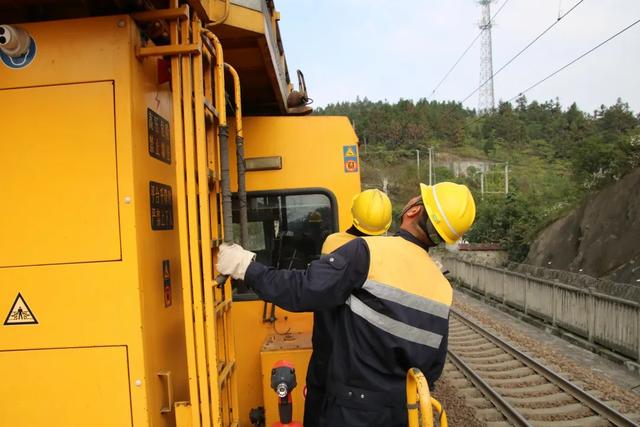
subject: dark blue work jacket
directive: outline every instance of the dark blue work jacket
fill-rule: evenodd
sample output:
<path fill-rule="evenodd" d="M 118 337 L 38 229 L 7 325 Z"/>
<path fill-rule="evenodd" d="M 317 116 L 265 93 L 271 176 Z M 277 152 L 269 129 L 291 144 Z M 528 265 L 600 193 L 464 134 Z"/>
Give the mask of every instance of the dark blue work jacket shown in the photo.
<path fill-rule="evenodd" d="M 327 369 L 327 389 L 329 397 L 325 405 L 324 413 L 326 425 L 337 426 L 385 426 L 406 425 L 406 407 L 405 384 L 407 369 L 417 367 L 425 374 L 431 387 L 442 372 L 447 348 L 448 316 L 452 293 L 450 285 L 427 254 L 426 248 L 409 233 L 402 231 L 397 236 L 357 238 L 309 265 L 307 270 L 276 270 L 255 262 L 251 263 L 245 275 L 245 283 L 262 298 L 290 311 L 324 311 L 332 317 L 331 353 Z"/>

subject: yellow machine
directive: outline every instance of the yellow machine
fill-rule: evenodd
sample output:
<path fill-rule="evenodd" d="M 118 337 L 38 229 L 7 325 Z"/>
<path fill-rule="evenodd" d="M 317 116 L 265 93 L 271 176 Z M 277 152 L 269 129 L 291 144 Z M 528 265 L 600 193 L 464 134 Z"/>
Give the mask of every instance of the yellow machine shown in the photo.
<path fill-rule="evenodd" d="M 0 0 L 0 103 L 2 107 L 0 142 L 0 321 L 0 426 L 248 426 L 264 407 L 267 426 L 276 420 L 276 395 L 269 387 L 270 366 L 278 359 L 289 359 L 298 369 L 294 419 L 302 421 L 304 378 L 310 351 L 311 314 L 288 313 L 263 302 L 241 285 L 217 278 L 214 268 L 218 245 L 233 238 L 257 254 L 259 261 L 282 268 L 303 268 L 319 255 L 324 236 L 350 226 L 350 201 L 360 189 L 357 137 L 346 118 L 310 116 L 303 75 L 298 73 L 300 88 L 293 91 L 278 29 L 279 14 L 270 0 L 81 1 Z"/>

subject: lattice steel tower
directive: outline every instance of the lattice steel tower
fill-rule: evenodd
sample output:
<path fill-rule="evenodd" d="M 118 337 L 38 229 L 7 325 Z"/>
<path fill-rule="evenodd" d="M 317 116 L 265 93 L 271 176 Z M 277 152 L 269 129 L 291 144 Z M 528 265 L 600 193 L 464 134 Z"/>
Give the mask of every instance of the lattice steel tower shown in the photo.
<path fill-rule="evenodd" d="M 479 3 L 482 7 L 482 14 L 479 26 L 482 32 L 481 37 L 480 75 L 480 83 L 482 86 L 479 91 L 479 101 L 478 110 L 480 114 L 486 114 L 494 109 L 493 67 L 492 54 L 492 41 L 491 32 L 492 24 L 490 10 L 490 5 L 493 0 L 479 0 Z"/>

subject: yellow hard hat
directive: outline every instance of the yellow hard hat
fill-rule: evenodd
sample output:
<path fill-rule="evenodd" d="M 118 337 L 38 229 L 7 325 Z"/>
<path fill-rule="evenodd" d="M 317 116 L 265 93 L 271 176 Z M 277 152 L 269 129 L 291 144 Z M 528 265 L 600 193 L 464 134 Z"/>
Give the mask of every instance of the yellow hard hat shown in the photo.
<path fill-rule="evenodd" d="M 468 187 L 450 182 L 443 182 L 430 186 L 420 183 L 421 193 L 421 197 L 429 218 L 438 233 L 446 243 L 453 243 L 459 239 L 471 226 L 474 222 L 476 210 L 474 199 Z"/>
<path fill-rule="evenodd" d="M 308 222 L 311 223 L 319 223 L 323 222 L 322 217 L 322 215 L 316 210 L 309 213 L 308 218 Z"/>
<path fill-rule="evenodd" d="M 382 191 L 375 189 L 369 189 L 358 194 L 353 198 L 351 211 L 353 218 L 353 225 L 360 231 L 369 235 L 380 235 L 384 233 L 389 229 L 392 219 L 392 208 L 391 203 L 387 195 Z"/>

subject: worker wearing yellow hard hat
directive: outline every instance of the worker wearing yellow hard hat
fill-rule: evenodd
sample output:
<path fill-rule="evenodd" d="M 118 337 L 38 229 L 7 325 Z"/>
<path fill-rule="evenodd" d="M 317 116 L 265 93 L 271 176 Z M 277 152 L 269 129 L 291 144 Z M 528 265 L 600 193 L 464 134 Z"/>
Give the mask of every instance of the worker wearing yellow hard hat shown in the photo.
<path fill-rule="evenodd" d="M 313 351 L 309 362 L 306 379 L 307 393 L 305 400 L 304 423 L 305 427 L 323 426 L 322 408 L 326 395 L 326 386 L 327 368 L 331 351 L 331 331 L 333 327 L 333 317 L 331 311 L 316 311 L 314 315 L 314 322 L 312 339 L 313 345 Z M 353 197 L 351 210 L 352 218 L 352 224 L 350 228 L 343 232 L 334 233 L 328 236 L 324 242 L 321 253 L 325 255 L 330 253 L 357 237 L 384 235 L 388 230 L 392 221 L 392 207 L 391 202 L 385 193 L 377 189 L 368 189 L 357 194 Z"/>
<path fill-rule="evenodd" d="M 442 372 L 447 350 L 449 312 L 453 294 L 451 286 L 427 251 L 440 242 L 454 243 L 472 226 L 476 210 L 473 198 L 467 186 L 445 182 L 432 186 L 420 185 L 420 194 L 408 202 L 401 214 L 400 232 L 393 236 L 370 236 L 354 239 L 329 254 L 311 263 L 305 271 L 276 270 L 253 261 L 254 254 L 237 245 L 222 244 L 218 260 L 218 272 L 241 279 L 261 297 L 291 311 L 329 311 L 332 317 L 331 352 L 326 368 L 326 396 L 323 406 L 323 426 L 345 426 L 398 427 L 407 425 L 406 369 L 417 366 L 424 373 L 431 388 Z"/>
<path fill-rule="evenodd" d="M 359 193 L 353 197 L 351 210 L 352 218 L 352 226 L 344 232 L 334 233 L 327 237 L 322 248 L 322 254 L 328 254 L 349 241 L 357 237 L 366 235 L 375 236 L 383 234 L 388 231 L 392 221 L 392 205 L 387 195 L 383 192 L 377 189 L 369 189 Z"/>
<path fill-rule="evenodd" d="M 449 182 L 443 182 L 430 186 L 420 184 L 421 195 L 410 200 L 401 212 L 400 217 L 404 215 L 411 209 L 419 205 L 424 207 L 417 225 L 433 244 L 437 244 L 443 241 L 450 244 L 456 242 L 471 226 L 475 218 L 476 209 L 474 200 L 469 190 L 466 186 Z"/>

